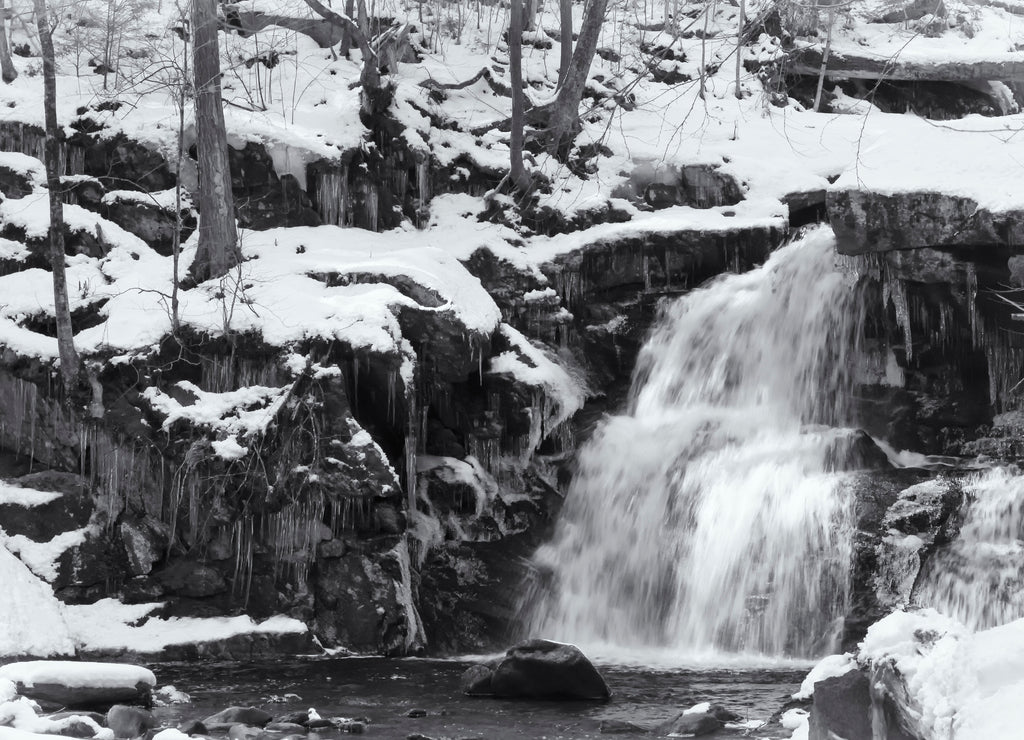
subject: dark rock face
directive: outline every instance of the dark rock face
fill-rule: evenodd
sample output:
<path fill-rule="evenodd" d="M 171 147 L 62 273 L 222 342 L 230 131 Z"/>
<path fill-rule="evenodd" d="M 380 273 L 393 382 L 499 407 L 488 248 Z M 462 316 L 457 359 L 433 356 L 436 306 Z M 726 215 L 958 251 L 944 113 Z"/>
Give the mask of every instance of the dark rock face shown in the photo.
<path fill-rule="evenodd" d="M 813 702 L 809 719 L 809 739 L 814 740 L 824 740 L 831 737 L 839 737 L 845 740 L 872 740 L 871 713 L 871 699 L 868 679 L 861 671 L 851 671 L 841 676 L 820 681 L 815 684 Z"/>
<path fill-rule="evenodd" d="M 826 195 L 829 220 L 836 234 L 838 251 L 843 254 L 857 254 L 929 247 L 969 247 L 982 250 L 992 245 L 1019 245 L 1024 239 L 1024 212 L 1010 211 L 994 214 L 979 207 L 972 199 L 939 193 L 914 192 L 886 195 L 855 190 L 832 190 Z"/>
<path fill-rule="evenodd" d="M 576 646 L 535 639 L 518 644 L 509 649 L 504 657 L 487 666 L 472 666 L 463 677 L 463 690 L 470 695 L 490 695 L 505 698 L 607 700 L 612 695 L 602 676 Z"/>
<path fill-rule="evenodd" d="M 70 686 L 54 683 L 36 682 L 30 687 L 18 682 L 16 684 L 19 694 L 34 700 L 44 707 L 77 708 L 95 710 L 104 710 L 119 704 L 141 704 L 146 705 L 150 704 L 151 688 L 147 683 L 139 682 L 135 687 L 123 686 Z M 149 713 L 132 707 L 121 707 L 127 711 Z"/>

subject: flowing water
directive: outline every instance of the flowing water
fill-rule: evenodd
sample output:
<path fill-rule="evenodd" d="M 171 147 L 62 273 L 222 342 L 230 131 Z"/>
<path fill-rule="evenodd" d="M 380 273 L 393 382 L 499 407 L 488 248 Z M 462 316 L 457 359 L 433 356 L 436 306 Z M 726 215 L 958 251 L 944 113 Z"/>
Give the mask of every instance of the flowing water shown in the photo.
<path fill-rule="evenodd" d="M 725 706 L 749 720 L 750 729 L 725 729 L 715 734 L 715 738 L 782 738 L 790 735 L 775 722 L 760 728 L 798 686 L 807 669 L 740 670 L 716 669 L 666 670 L 617 666 L 601 666 L 613 694 L 612 703 L 508 701 L 464 697 L 458 681 L 467 664 L 459 661 L 395 660 L 376 658 L 347 658 L 341 659 L 220 664 L 169 664 L 153 666 L 161 685 L 172 684 L 191 695 L 193 703 L 155 710 L 158 722 L 170 726 L 189 719 L 201 719 L 230 705 L 259 706 L 278 717 L 314 706 L 323 717 L 366 718 L 366 737 L 398 739 L 417 735 L 436 738 L 559 738 L 576 739 L 605 737 L 599 730 L 604 720 L 628 721 L 642 728 L 651 728 L 695 704 L 708 700 Z M 316 733 L 322 740 L 340 740 L 352 736 L 330 729 Z M 427 716 L 412 718 L 407 716 L 411 709 L 425 709 Z M 618 737 L 645 737 L 641 732 Z"/>
<path fill-rule="evenodd" d="M 665 312 L 639 357 L 627 412 L 607 420 L 584 449 L 554 540 L 538 554 L 538 567 L 553 574 L 553 586 L 532 605 L 531 632 L 575 642 L 600 655 L 615 655 L 626 646 L 670 651 L 685 656 L 736 654 L 811 657 L 833 649 L 847 603 L 852 545 L 852 499 L 843 474 L 831 470 L 844 434 L 837 426 L 845 419 L 863 307 L 850 278 L 836 268 L 831 230 L 817 229 L 776 252 L 763 267 L 741 275 L 724 276 L 676 301 Z"/>
<path fill-rule="evenodd" d="M 977 630 L 1004 624 L 1024 616 L 1024 478 L 1017 469 L 997 468 L 967 477 L 961 482 L 968 501 L 960 534 L 952 543 L 938 550 L 929 560 L 915 590 L 913 600 L 917 605 L 933 607 L 959 620 L 972 629 Z"/>

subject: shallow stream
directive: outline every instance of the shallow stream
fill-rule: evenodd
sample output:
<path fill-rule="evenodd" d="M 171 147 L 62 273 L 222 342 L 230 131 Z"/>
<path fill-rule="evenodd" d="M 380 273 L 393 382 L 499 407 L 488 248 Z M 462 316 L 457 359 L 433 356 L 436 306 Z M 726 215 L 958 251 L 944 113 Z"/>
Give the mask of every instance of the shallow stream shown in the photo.
<path fill-rule="evenodd" d="M 152 666 L 161 685 L 172 684 L 191 695 L 193 703 L 156 709 L 157 720 L 164 724 L 205 717 L 230 705 L 258 706 L 277 716 L 315 707 L 322 717 L 365 717 L 368 721 L 365 737 L 403 739 L 416 733 L 432 738 L 544 738 L 548 740 L 607 737 L 599 732 L 602 720 L 623 720 L 648 729 L 703 701 L 719 704 L 748 718 L 767 722 L 797 688 L 808 670 L 804 667 L 723 669 L 719 668 L 670 669 L 600 665 L 614 696 L 609 703 L 512 701 L 465 697 L 459 689 L 459 679 L 468 662 L 416 659 L 338 658 L 334 659 L 218 664 L 165 664 Z M 714 738 L 762 737 L 781 738 L 790 735 L 775 721 L 758 730 L 723 729 Z M 318 733 L 324 738 L 351 737 L 335 729 Z M 411 709 L 424 709 L 428 715 L 416 719 L 407 716 Z M 621 734 L 616 737 L 644 737 L 640 734 Z"/>

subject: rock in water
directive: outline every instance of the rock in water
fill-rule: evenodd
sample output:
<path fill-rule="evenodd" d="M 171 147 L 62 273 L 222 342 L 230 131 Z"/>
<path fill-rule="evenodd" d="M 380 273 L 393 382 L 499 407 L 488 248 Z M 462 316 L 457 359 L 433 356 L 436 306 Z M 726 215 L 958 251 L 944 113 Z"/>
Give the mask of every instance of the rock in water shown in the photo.
<path fill-rule="evenodd" d="M 6 678 L 16 684 L 19 694 L 35 700 L 44 705 L 55 705 L 74 708 L 93 707 L 107 708 L 115 704 L 149 703 L 151 691 L 156 682 L 154 674 L 144 667 L 127 664 L 62 661 L 29 661 L 6 665 L 0 668 L 0 678 Z"/>
<path fill-rule="evenodd" d="M 723 722 L 709 712 L 684 712 L 658 727 L 659 734 L 678 736 L 700 736 L 715 732 L 723 727 Z"/>
<path fill-rule="evenodd" d="M 206 718 L 202 721 L 209 731 L 229 730 L 232 725 L 241 724 L 262 727 L 269 723 L 273 718 L 270 714 L 255 707 L 232 706 Z"/>
<path fill-rule="evenodd" d="M 114 738 L 126 738 L 130 739 L 140 737 L 155 726 L 155 721 L 153 716 L 149 711 L 136 707 L 121 705 L 113 705 L 107 713 L 106 718 L 106 725 L 114 734 Z"/>
<path fill-rule="evenodd" d="M 489 695 L 506 698 L 521 698 L 607 700 L 611 693 L 601 674 L 578 648 L 572 645 L 539 639 L 533 639 L 514 646 L 508 650 L 505 656 L 492 664 L 475 666 L 467 670 L 462 679 L 463 691 L 470 695 Z"/>

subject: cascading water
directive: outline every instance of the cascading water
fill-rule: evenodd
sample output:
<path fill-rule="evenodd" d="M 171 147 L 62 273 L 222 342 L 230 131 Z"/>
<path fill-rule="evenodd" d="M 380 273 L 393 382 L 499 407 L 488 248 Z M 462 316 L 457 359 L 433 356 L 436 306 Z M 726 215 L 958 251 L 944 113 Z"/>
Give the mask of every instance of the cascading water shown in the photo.
<path fill-rule="evenodd" d="M 842 473 L 831 472 L 836 451 L 847 432 L 827 426 L 843 420 L 863 314 L 852 280 L 836 269 L 832 233 L 820 228 L 776 252 L 763 267 L 745 274 L 727 276 L 678 300 L 667 310 L 641 352 L 626 415 L 609 418 L 581 452 L 578 469 L 554 539 L 538 553 L 538 566 L 553 573 L 553 587 L 531 608 L 531 632 L 574 641 L 600 654 L 622 648 L 658 648 L 695 657 L 731 653 L 806 657 L 834 647 L 849 592 L 853 502 Z"/>
<path fill-rule="evenodd" d="M 961 482 L 968 502 L 959 535 L 952 543 L 940 549 L 929 559 L 914 591 L 913 601 L 916 605 L 931 607 L 956 618 L 972 629 L 985 629 L 1010 622 L 1024 616 L 1024 483 L 1024 476 L 1017 469 L 997 468 L 969 477 Z"/>

